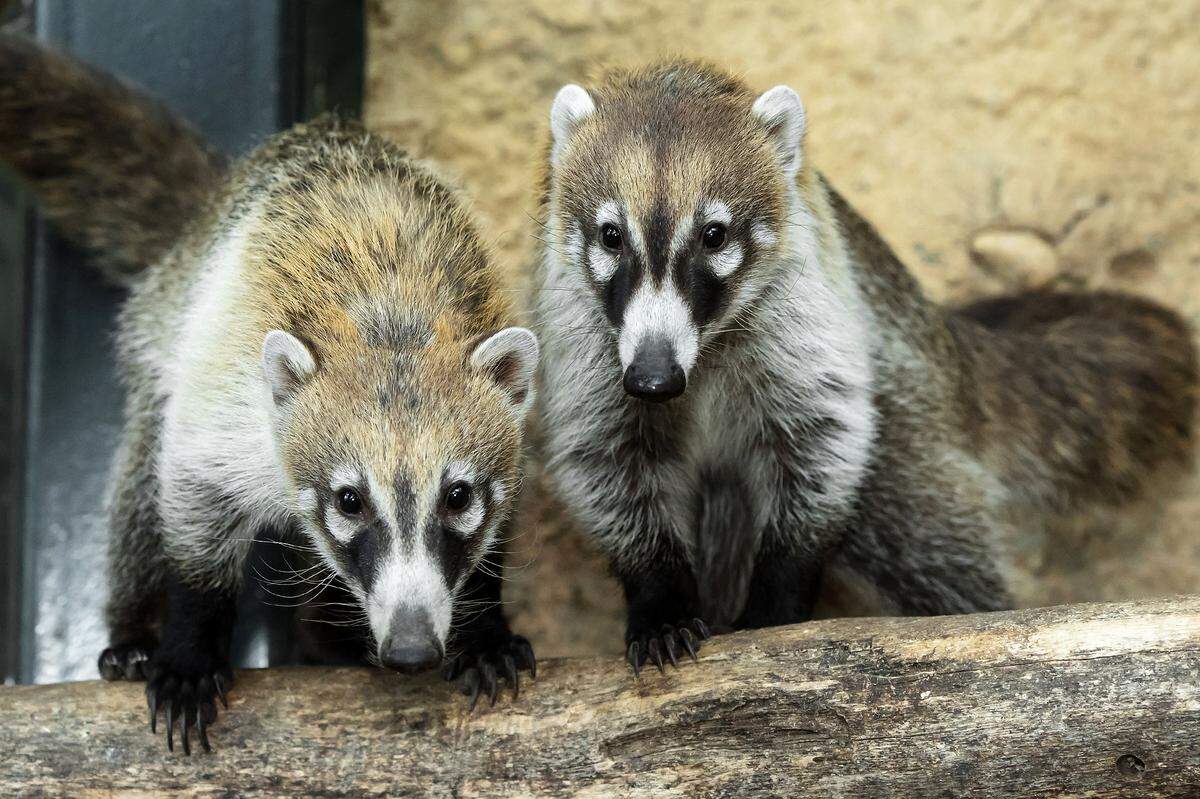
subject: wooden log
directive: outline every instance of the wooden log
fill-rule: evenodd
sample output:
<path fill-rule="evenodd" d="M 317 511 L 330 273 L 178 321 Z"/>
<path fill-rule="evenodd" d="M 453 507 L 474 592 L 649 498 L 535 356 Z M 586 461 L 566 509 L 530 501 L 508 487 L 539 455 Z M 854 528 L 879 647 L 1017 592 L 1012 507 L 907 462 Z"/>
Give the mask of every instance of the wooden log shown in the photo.
<path fill-rule="evenodd" d="M 227 711 L 212 730 L 214 754 L 173 755 L 147 730 L 141 685 L 91 683 L 0 688 L 0 796 L 158 796 L 177 791 L 202 796 L 386 796 L 921 797 L 1200 797 L 1200 601 L 1199 597 L 939 618 L 833 620 L 721 637 L 705 645 L 700 662 L 635 679 L 618 658 L 546 660 L 515 703 L 506 698 L 469 716 L 462 699 L 434 678 L 406 679 L 376 670 L 299 668 L 241 672 Z"/>

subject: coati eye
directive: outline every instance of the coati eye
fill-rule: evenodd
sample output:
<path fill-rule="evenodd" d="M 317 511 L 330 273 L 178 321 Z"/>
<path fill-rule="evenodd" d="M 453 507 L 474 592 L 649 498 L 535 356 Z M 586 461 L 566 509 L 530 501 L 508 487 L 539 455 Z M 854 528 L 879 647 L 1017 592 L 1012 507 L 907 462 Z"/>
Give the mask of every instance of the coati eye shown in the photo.
<path fill-rule="evenodd" d="M 472 489 L 467 483 L 459 481 L 449 486 L 446 490 L 444 496 L 444 505 L 451 513 L 459 513 L 465 510 L 469 506 L 472 495 Z"/>
<path fill-rule="evenodd" d="M 726 228 L 723 224 L 717 223 L 712 223 L 705 227 L 702 234 L 702 244 L 706 249 L 715 250 L 720 248 L 726 242 Z"/>
<path fill-rule="evenodd" d="M 337 494 L 336 503 L 339 511 L 348 516 L 358 516 L 362 511 L 362 502 L 360 497 L 357 492 L 352 489 L 344 488 Z"/>
<path fill-rule="evenodd" d="M 615 225 L 611 223 L 606 223 L 601 226 L 600 233 L 601 244 L 606 248 L 613 251 L 617 251 L 621 249 L 623 238 L 620 229 Z"/>

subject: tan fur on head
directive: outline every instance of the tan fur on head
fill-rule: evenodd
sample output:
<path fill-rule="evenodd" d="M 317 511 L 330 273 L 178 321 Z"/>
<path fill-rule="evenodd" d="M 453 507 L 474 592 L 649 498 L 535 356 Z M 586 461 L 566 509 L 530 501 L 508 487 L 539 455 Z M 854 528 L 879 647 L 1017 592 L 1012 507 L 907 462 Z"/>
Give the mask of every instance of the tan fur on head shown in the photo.
<path fill-rule="evenodd" d="M 753 112 L 756 97 L 742 81 L 706 64 L 690 61 L 674 61 L 637 69 L 618 69 L 605 72 L 587 94 L 595 110 L 555 130 L 555 180 L 562 188 L 562 216 L 573 214 L 584 216 L 603 200 L 620 196 L 627 204 L 630 218 L 644 218 L 658 203 L 672 220 L 693 212 L 698 197 L 721 197 L 741 219 L 751 216 L 780 227 L 788 184 L 776 158 L 780 131 L 798 147 L 800 130 L 776 130 Z M 578 93 L 566 94 L 573 108 L 588 108 Z"/>
<path fill-rule="evenodd" d="M 383 480 L 404 472 L 418 482 L 436 483 L 447 463 L 468 458 L 479 470 L 511 485 L 516 484 L 523 412 L 514 415 L 509 391 L 488 369 L 472 362 L 472 355 L 483 339 L 511 325 L 512 310 L 469 217 L 455 195 L 398 151 L 350 131 L 341 134 L 348 147 L 307 150 L 303 132 L 284 138 L 278 149 L 290 150 L 289 169 L 274 177 L 255 201 L 262 210 L 248 236 L 246 302 L 259 330 L 284 330 L 303 344 L 316 365 L 290 396 L 281 441 L 286 466 L 296 482 L 319 482 L 336 463 L 357 462 Z"/>

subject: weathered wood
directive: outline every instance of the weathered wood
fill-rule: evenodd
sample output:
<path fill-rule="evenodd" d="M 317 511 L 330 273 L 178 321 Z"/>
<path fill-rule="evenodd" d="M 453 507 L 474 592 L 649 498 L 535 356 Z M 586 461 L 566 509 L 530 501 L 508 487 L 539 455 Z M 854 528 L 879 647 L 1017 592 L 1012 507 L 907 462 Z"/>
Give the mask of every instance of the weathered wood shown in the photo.
<path fill-rule="evenodd" d="M 1086 605 L 951 618 L 836 620 L 722 637 L 706 645 L 700 663 L 634 680 L 618 658 L 542 662 L 537 682 L 527 682 L 519 700 L 467 715 L 462 701 L 433 678 L 410 680 L 368 669 L 280 669 L 243 672 L 213 735 L 213 755 L 167 755 L 161 737 L 147 731 L 141 686 L 85 683 L 0 689 L 0 795 L 147 796 L 189 790 L 198 795 L 630 796 L 1041 797 L 1200 797 L 1200 597 L 1124 604 Z"/>

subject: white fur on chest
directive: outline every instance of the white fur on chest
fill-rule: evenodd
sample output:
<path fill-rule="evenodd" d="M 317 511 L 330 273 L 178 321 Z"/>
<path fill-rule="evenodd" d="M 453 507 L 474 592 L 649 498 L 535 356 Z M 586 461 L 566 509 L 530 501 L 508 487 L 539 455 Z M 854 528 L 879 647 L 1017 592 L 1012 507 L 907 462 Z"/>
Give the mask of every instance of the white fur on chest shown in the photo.
<path fill-rule="evenodd" d="M 549 251 L 543 273 L 543 288 L 538 297 L 544 356 L 542 397 L 550 476 L 577 517 L 614 551 L 635 552 L 648 524 L 669 532 L 690 547 L 701 475 L 711 471 L 733 472 L 751 493 L 757 531 L 773 524 L 782 535 L 800 534 L 800 528 L 830 522 L 848 512 L 868 467 L 876 429 L 871 366 L 872 337 L 869 315 L 852 285 L 837 283 L 826 267 L 844 275 L 845 264 L 821 265 L 811 233 L 800 233 L 783 262 L 757 265 L 770 280 L 751 310 L 723 325 L 744 330 L 732 346 L 712 352 L 698 363 L 695 383 L 675 405 L 691 419 L 680 433 L 683 457 L 665 462 L 648 458 L 636 467 L 638 493 L 653 500 L 654 511 L 631 502 L 623 479 L 572 458 L 570 452 L 611 448 L 615 469 L 626 452 L 638 450 L 604 438 L 604 429 L 630 410 L 612 352 L 613 338 L 586 283 Z M 780 490 L 801 478 L 821 487 L 820 493 L 800 498 Z"/>
<path fill-rule="evenodd" d="M 800 261 L 784 266 L 783 281 L 770 288 L 744 324 L 753 332 L 714 357 L 704 384 L 697 387 L 690 458 L 692 470 L 733 467 L 745 477 L 760 524 L 794 525 L 805 521 L 815 523 L 841 515 L 850 505 L 868 466 L 876 428 L 868 324 L 854 296 L 844 297 L 823 281 L 813 263 Z M 798 497 L 780 496 L 780 488 L 801 477 L 822 488 L 804 500 L 814 518 L 804 520 L 791 506 Z"/>

